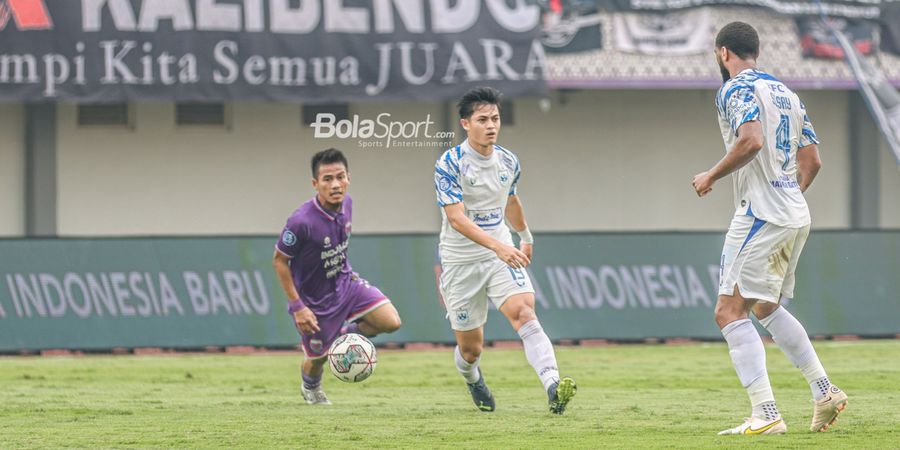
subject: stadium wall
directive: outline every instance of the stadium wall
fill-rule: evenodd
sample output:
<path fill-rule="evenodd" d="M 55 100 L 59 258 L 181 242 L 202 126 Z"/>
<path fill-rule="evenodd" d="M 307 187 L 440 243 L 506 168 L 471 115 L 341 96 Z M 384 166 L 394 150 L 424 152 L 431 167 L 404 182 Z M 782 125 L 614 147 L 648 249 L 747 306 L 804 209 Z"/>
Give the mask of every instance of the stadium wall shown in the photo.
<path fill-rule="evenodd" d="M 298 105 L 253 103 L 228 104 L 227 126 L 177 126 L 173 103 L 136 103 L 132 127 L 77 126 L 75 105 L 60 104 L 58 141 L 59 173 L 59 235 L 67 236 L 142 235 L 206 235 L 275 233 L 291 210 L 311 195 L 307 163 L 313 152 L 331 146 L 348 150 L 354 178 L 355 230 L 362 233 L 435 232 L 439 225 L 439 213 L 433 202 L 432 166 L 441 149 L 359 149 L 355 139 L 315 139 L 311 128 L 302 124 Z M 543 231 L 723 230 L 730 218 L 731 182 L 723 179 L 711 197 L 700 201 L 692 195 L 690 177 L 714 163 L 724 152 L 715 117 L 713 91 L 594 91 L 554 92 L 550 111 L 542 112 L 535 98 L 514 102 L 514 120 L 503 129 L 501 143 L 519 154 L 525 172 L 520 187 L 532 229 Z M 849 227 L 847 93 L 842 91 L 802 92 L 824 144 L 822 150 L 825 167 L 809 196 L 816 229 L 839 229 Z M 439 129 L 449 108 L 441 103 L 353 104 L 350 111 L 364 119 L 389 111 L 393 120 L 423 121 L 428 115 Z M 456 128 L 456 142 L 463 137 L 462 129 Z"/>
<path fill-rule="evenodd" d="M 594 90 L 556 94 L 550 114 L 540 113 L 535 100 L 516 103 L 516 125 L 503 132 L 503 144 L 518 152 L 524 168 L 521 190 L 531 225 L 541 231 L 721 230 L 726 228 L 733 211 L 731 178 L 723 179 L 716 185 L 712 194 L 700 202 L 689 185 L 693 175 L 712 166 L 724 153 L 714 105 L 715 91 L 620 91 Z M 816 229 L 837 229 L 849 227 L 849 163 L 847 121 L 847 93 L 842 91 L 801 91 L 823 144 L 821 150 L 825 166 L 808 196 Z"/>
<path fill-rule="evenodd" d="M 277 233 L 292 210 L 312 195 L 309 161 L 314 152 L 332 146 L 348 150 L 355 184 L 350 189 L 355 201 L 354 229 L 367 233 L 435 231 L 439 212 L 434 208 L 431 171 L 438 150 L 369 151 L 353 150 L 351 142 L 334 139 L 314 139 L 312 130 L 301 123 L 300 106 L 287 104 L 245 103 L 227 105 L 227 126 L 177 126 L 173 103 L 132 103 L 134 110 L 134 127 L 78 127 L 75 105 L 61 105 L 59 115 L 59 235 L 155 235 L 178 234 L 203 235 Z M 417 120 L 440 113 L 436 104 L 354 104 L 353 111 L 368 118 L 389 110 L 397 120 Z"/>
<path fill-rule="evenodd" d="M 23 106 L 18 103 L 0 103 L 0 236 L 20 236 L 24 235 L 25 213 L 25 170 L 24 131 Z"/>

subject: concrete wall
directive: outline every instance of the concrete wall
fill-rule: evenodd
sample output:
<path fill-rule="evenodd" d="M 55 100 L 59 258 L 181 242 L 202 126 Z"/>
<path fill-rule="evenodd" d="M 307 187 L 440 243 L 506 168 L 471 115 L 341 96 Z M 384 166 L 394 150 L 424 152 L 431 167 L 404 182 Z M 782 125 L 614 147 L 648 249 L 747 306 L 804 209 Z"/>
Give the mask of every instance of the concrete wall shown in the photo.
<path fill-rule="evenodd" d="M 731 177 L 719 181 L 710 195 L 702 199 L 696 197 L 690 184 L 693 176 L 715 164 L 725 152 L 717 122 L 713 91 L 579 91 L 555 96 L 549 113 L 540 113 L 536 100 L 515 103 L 516 124 L 501 131 L 501 143 L 518 153 L 524 167 L 521 188 L 531 226 L 537 230 L 706 230 L 725 229 L 733 213 Z M 849 181 L 846 120 L 846 92 L 801 92 L 822 142 L 821 151 L 825 166 L 808 196 L 816 228 L 841 228 L 849 225 Z"/>
<path fill-rule="evenodd" d="M 24 141 L 23 108 L 21 104 L 10 104 L 0 103 L 0 237 L 21 237 L 24 233 Z"/>
<path fill-rule="evenodd" d="M 440 216 L 434 201 L 432 167 L 443 147 L 361 149 L 357 139 L 315 139 L 311 128 L 302 124 L 299 105 L 248 103 L 230 104 L 230 127 L 177 127 L 172 103 L 136 103 L 134 107 L 134 127 L 78 127 L 75 105 L 61 104 L 58 109 L 59 235 L 275 234 L 291 211 L 312 195 L 308 162 L 313 152 L 332 146 L 346 150 L 350 159 L 355 206 L 354 231 L 361 233 L 436 232 Z M 722 179 L 708 198 L 698 199 L 689 184 L 693 175 L 712 166 L 725 153 L 715 117 L 714 91 L 599 91 L 553 92 L 551 110 L 542 112 L 534 98 L 514 102 L 514 123 L 503 126 L 500 143 L 519 154 L 524 169 L 520 187 L 531 228 L 539 231 L 725 230 L 732 213 L 731 179 Z M 816 229 L 838 229 L 850 226 L 847 92 L 800 91 L 819 134 L 824 167 L 808 196 Z M 368 103 L 352 105 L 350 112 L 368 120 L 389 111 L 392 120 L 421 121 L 428 115 L 439 129 L 447 106 L 437 103 Z M 885 158 L 881 200 L 884 226 L 900 225 L 900 212 L 895 200 L 900 196 L 900 177 L 892 160 Z M 0 211 L 21 212 L 7 198 L 21 199 L 21 190 L 13 196 L 0 193 Z M 457 142 L 464 137 L 452 116 Z M 9 227 L 6 213 L 0 227 Z M 21 174 L 4 166 L 0 170 Z"/>
<path fill-rule="evenodd" d="M 173 103 L 136 103 L 134 129 L 119 127 L 78 127 L 75 105 L 59 105 L 59 231 L 61 235 L 236 234 L 277 233 L 292 210 L 313 195 L 309 162 L 313 152 L 333 146 L 347 150 L 353 181 L 350 191 L 355 203 L 354 231 L 368 233 L 434 231 L 437 227 L 438 214 L 434 205 L 432 168 L 438 151 L 398 151 L 358 150 L 353 140 L 315 139 L 312 130 L 301 123 L 300 106 L 283 104 L 231 104 L 231 127 L 201 126 L 176 126 Z M 373 116 L 382 111 L 391 111 L 395 117 L 412 119 L 438 113 L 436 104 L 386 105 L 370 104 L 355 108 L 360 115 Z"/>

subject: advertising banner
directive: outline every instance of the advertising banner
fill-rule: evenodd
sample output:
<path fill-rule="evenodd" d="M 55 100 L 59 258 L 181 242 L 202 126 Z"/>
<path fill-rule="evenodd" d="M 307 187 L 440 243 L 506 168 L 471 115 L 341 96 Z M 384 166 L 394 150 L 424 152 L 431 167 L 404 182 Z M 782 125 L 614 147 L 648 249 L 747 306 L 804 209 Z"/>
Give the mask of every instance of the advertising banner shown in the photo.
<path fill-rule="evenodd" d="M 107 349 L 119 347 L 195 348 L 235 345 L 286 347 L 297 345 L 299 341 L 271 264 L 275 237 L 250 238 L 173 238 L 0 240 L 0 351 L 51 349 Z M 678 337 L 720 339 L 721 335 L 713 320 L 723 233 L 653 233 L 537 235 L 534 263 L 529 269 L 536 291 L 536 310 L 551 339 L 633 339 Z M 886 232 L 812 232 L 797 271 L 796 297 L 788 306 L 812 335 L 854 334 L 878 336 L 900 334 L 900 278 L 900 231 Z M 403 326 L 398 332 L 376 338 L 376 342 L 453 342 L 453 336 L 440 301 L 436 281 L 436 236 L 353 236 L 348 255 L 354 269 L 391 299 L 402 316 Z M 485 332 L 486 340 L 513 340 L 519 338 L 499 311 L 491 310 Z"/>
<path fill-rule="evenodd" d="M 486 83 L 510 95 L 538 95 L 546 89 L 543 78 L 544 54 L 539 35 L 540 7 L 523 1 L 487 0 L 376 0 L 371 2 L 264 0 L 0 0 L 0 100 L 114 102 L 137 100 L 213 101 L 256 100 L 291 102 L 356 102 L 369 99 L 437 100 L 456 97 L 469 88 Z"/>

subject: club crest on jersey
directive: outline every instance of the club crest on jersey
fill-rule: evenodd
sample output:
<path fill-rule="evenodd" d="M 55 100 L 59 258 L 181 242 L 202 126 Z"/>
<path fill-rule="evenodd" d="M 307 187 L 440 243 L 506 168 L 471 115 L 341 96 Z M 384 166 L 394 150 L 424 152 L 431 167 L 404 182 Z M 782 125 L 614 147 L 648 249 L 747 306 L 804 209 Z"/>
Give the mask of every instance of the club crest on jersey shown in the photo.
<path fill-rule="evenodd" d="M 296 242 L 296 236 L 289 230 L 285 230 L 283 233 L 282 237 L 282 241 L 285 245 L 289 246 L 293 246 Z"/>
<path fill-rule="evenodd" d="M 315 353 L 320 353 L 322 352 L 324 348 L 323 341 L 318 339 L 313 339 L 311 340 L 310 341 L 310 350 Z"/>
<path fill-rule="evenodd" d="M 440 191 L 445 192 L 449 191 L 451 188 L 451 183 L 449 179 L 445 176 L 440 176 L 438 180 L 438 187 Z"/>
<path fill-rule="evenodd" d="M 325 236 L 323 242 L 323 247 L 327 248 L 331 247 L 331 240 L 329 236 Z"/>
<path fill-rule="evenodd" d="M 348 236 L 350 235 L 352 228 L 351 224 L 349 221 L 345 226 L 345 231 Z"/>
<path fill-rule="evenodd" d="M 467 322 L 469 318 L 468 311 L 464 309 L 462 310 L 458 310 L 456 311 L 456 315 L 457 321 L 463 323 Z"/>
<path fill-rule="evenodd" d="M 503 170 L 499 172 L 499 178 L 501 183 L 506 185 L 509 181 L 510 174 L 507 170 Z"/>

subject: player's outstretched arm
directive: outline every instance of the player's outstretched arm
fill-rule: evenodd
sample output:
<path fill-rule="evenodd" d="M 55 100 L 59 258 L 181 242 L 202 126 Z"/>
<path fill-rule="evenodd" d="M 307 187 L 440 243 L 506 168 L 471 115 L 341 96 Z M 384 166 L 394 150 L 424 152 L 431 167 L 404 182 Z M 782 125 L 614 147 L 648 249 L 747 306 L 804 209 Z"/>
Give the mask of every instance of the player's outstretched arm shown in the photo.
<path fill-rule="evenodd" d="M 461 202 L 456 203 L 443 206 L 448 221 L 452 228 L 474 242 L 495 252 L 500 259 L 515 269 L 525 267 L 530 263 L 530 258 L 519 250 L 511 246 L 504 244 L 491 236 L 475 224 L 465 213 L 464 204 Z"/>
<path fill-rule="evenodd" d="M 760 121 L 753 120 L 743 123 L 738 129 L 738 138 L 727 154 L 711 170 L 696 175 L 692 183 L 697 194 L 702 197 L 710 192 L 715 182 L 741 168 L 752 160 L 763 147 L 763 135 Z"/>
<path fill-rule="evenodd" d="M 800 148 L 797 152 L 797 158 L 798 168 L 797 181 L 802 192 L 806 191 L 812 183 L 820 169 L 822 164 L 816 143 Z"/>

